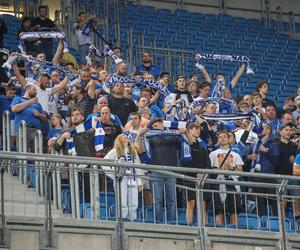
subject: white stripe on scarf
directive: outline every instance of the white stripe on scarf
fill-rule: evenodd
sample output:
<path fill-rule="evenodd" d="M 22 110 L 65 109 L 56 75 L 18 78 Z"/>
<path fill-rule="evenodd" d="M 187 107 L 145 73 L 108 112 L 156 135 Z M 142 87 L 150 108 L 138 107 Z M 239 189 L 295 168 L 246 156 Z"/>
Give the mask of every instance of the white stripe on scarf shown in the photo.
<path fill-rule="evenodd" d="M 237 62 L 244 63 L 246 64 L 247 72 L 247 74 L 254 74 L 254 72 L 250 66 L 250 61 L 249 57 L 244 56 L 228 55 L 211 54 L 203 53 L 204 54 L 197 53 L 195 57 L 195 60 L 199 63 L 201 59 L 208 60 L 212 60 L 217 61 L 215 60 L 226 61 Z"/>
<path fill-rule="evenodd" d="M 75 155 L 77 155 L 74 142 L 73 137 L 80 133 L 86 132 L 91 129 L 95 129 L 95 148 L 96 152 L 98 152 L 103 149 L 104 145 L 104 142 L 105 132 L 102 126 L 101 127 L 101 123 L 94 118 L 88 120 L 76 127 L 70 131 L 71 134 L 71 138 L 67 140 L 68 151 L 69 155 L 77 156 Z"/>

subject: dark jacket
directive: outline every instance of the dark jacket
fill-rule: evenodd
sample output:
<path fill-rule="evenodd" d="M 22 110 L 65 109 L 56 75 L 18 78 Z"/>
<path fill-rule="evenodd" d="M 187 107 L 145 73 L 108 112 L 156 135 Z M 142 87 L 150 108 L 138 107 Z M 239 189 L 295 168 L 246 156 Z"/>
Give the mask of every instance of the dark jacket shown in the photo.
<path fill-rule="evenodd" d="M 269 140 L 263 144 L 267 149 L 268 147 L 268 152 L 266 153 L 259 152 L 259 159 L 256 163 L 261 165 L 261 173 L 274 173 L 279 160 L 279 151 L 278 144 L 272 140 Z M 253 153 L 253 149 L 255 144 L 253 144 L 250 146 L 250 150 L 249 154 L 251 154 Z"/>
<path fill-rule="evenodd" d="M 73 139 L 75 145 L 75 149 L 78 156 L 96 157 L 95 156 L 95 132 L 92 130 L 85 132 L 75 135 Z M 57 151 L 61 151 L 59 150 L 63 149 L 64 155 L 68 155 L 68 148 L 66 142 L 66 141 L 61 145 L 59 145 L 56 141 L 54 144 L 54 149 Z"/>
<path fill-rule="evenodd" d="M 180 139 L 180 135 L 163 135 L 163 134 L 158 136 L 154 136 L 147 138 L 149 142 L 151 153 L 151 164 L 157 165 L 172 166 L 178 166 L 179 160 L 179 154 L 181 141 Z"/>

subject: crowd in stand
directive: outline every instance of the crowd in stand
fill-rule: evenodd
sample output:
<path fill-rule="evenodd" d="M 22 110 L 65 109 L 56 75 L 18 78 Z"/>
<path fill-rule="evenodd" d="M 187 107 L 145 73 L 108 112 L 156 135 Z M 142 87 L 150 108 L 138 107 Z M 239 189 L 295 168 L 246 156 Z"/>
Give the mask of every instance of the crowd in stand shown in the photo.
<path fill-rule="evenodd" d="M 197 64 L 196 73 L 190 76 L 177 76 L 176 81 L 171 83 L 171 76 L 152 63 L 152 55 L 147 52 L 142 54 L 141 63 L 135 69 L 124 61 L 116 64 L 109 60 L 109 65 L 102 62 L 87 65 L 85 58 L 89 47 L 93 42 L 93 34 L 88 36 L 81 34 L 86 21 L 93 20 L 96 24 L 97 18 L 81 11 L 74 27 L 79 44 L 79 65 L 71 54 L 63 52 L 63 40 L 59 42 L 54 57 L 51 53 L 52 43 L 51 39 L 36 39 L 25 43 L 26 52 L 40 60 L 46 60 L 61 65 L 70 72 L 79 73 L 79 79 L 76 85 L 70 85 L 69 79 L 56 69 L 34 77 L 27 75 L 33 65 L 13 64 L 14 76 L 9 79 L 4 93 L 0 96 L 0 116 L 8 109 L 12 125 L 11 134 L 14 144 L 19 136 L 18 131 L 20 120 L 26 121 L 28 151 L 34 152 L 34 132 L 40 128 L 45 138 L 44 152 L 50 153 L 53 147 L 58 154 L 69 154 L 103 158 L 136 163 L 197 168 L 207 168 L 261 173 L 291 175 L 300 175 L 300 155 L 296 156 L 300 145 L 300 87 L 296 91 L 296 97 L 292 96 L 286 98 L 283 107 L 278 107 L 268 95 L 269 83 L 263 80 L 257 84 L 257 91 L 233 100 L 234 89 L 245 69 L 244 63 L 231 80 L 220 72 L 211 77 L 203 65 Z M 145 204 L 155 203 L 156 221 L 162 221 L 162 205 L 166 201 L 168 220 L 175 220 L 176 198 L 175 177 L 129 168 L 121 183 L 123 216 L 132 220 L 136 218 L 135 210 L 138 206 L 138 193 L 143 192 Z M 237 224 L 236 213 L 242 212 L 243 203 L 240 197 L 229 194 L 225 196 L 215 192 L 214 196 L 204 195 L 203 207 L 213 199 L 217 224 L 224 224 L 224 204 L 227 212 L 231 214 L 231 224 Z M 133 75 L 137 78 L 156 80 L 171 93 L 165 96 L 155 89 L 140 84 L 136 85 L 116 82 L 107 88 L 106 83 L 111 74 L 119 76 Z M 55 25 L 47 16 L 47 8 L 41 5 L 37 19 L 24 18 L 19 33 L 30 31 L 41 28 L 54 29 Z M 262 122 L 260 130 L 253 131 L 254 122 L 251 118 L 230 120 L 217 119 L 219 114 L 230 113 L 247 113 L 255 111 Z M 196 197 L 195 192 L 189 190 L 187 200 L 187 220 L 192 223 Z M 215 86 L 221 78 L 224 82 L 218 100 L 208 101 Z M 259 215 L 267 214 L 267 200 L 259 197 L 257 207 Z M 168 122 L 175 124 L 185 121 L 185 128 L 169 129 Z M 294 215 L 300 218 L 300 202 L 296 200 L 294 204 Z M 273 193 L 272 189 L 252 188 L 252 192 Z M 122 48 L 116 47 L 111 49 L 118 58 L 122 56 Z M 250 180 L 268 183 L 277 181 L 271 179 L 262 178 Z M 113 183 L 114 177 L 109 172 L 110 166 L 102 166 Z M 277 215 L 277 203 L 271 200 L 272 205 L 273 215 Z M 205 188 L 219 191 L 219 185 L 212 185 Z M 185 181 L 184 185 L 194 188 L 194 183 Z M 290 194 L 300 196 L 299 190 L 292 190 Z M 89 199 L 89 189 L 85 188 L 85 199 Z M 215 116 L 216 119 L 203 119 L 205 115 Z M 234 186 L 226 186 L 227 190 L 239 190 Z M 193 177 L 201 179 L 201 174 L 188 174 Z M 221 175 L 217 178 L 239 178 Z M 206 81 L 200 83 L 200 73 Z M 150 176 L 151 182 L 142 176 Z M 6 24 L 1 22 L 1 30 Z M 300 185 L 296 180 L 292 185 Z M 164 191 L 166 198 L 164 202 Z"/>

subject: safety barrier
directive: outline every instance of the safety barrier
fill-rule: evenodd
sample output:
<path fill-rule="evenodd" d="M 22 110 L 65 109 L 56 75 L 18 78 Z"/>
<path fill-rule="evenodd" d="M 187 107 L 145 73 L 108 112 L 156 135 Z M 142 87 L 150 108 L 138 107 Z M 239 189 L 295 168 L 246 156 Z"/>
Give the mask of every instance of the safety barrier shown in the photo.
<path fill-rule="evenodd" d="M 122 235 L 122 228 L 126 222 L 132 222 L 148 224 L 160 224 L 179 225 L 199 229 L 199 238 L 204 239 L 206 228 L 226 228 L 230 230 L 240 230 L 270 232 L 280 232 L 282 244 L 287 244 L 286 239 L 288 233 L 300 233 L 299 223 L 293 211 L 300 201 L 300 196 L 288 195 L 289 190 L 300 190 L 300 186 L 289 182 L 300 181 L 299 177 L 239 172 L 240 178 L 249 178 L 237 181 L 229 178 L 221 179 L 210 178 L 214 175 L 224 175 L 229 176 L 238 174 L 236 172 L 213 170 L 155 166 L 155 165 L 133 165 L 129 163 L 120 163 L 102 159 L 87 157 L 77 157 L 61 155 L 51 155 L 27 153 L 2 152 L 0 156 L 2 168 L 11 168 L 15 163 L 11 160 L 17 160 L 23 163 L 32 161 L 36 162 L 35 166 L 36 172 L 42 173 L 44 180 L 44 202 L 42 206 L 38 201 L 32 209 L 35 210 L 36 216 L 40 216 L 40 208 L 45 209 L 49 235 L 51 231 L 51 221 L 55 218 L 64 218 L 69 212 L 74 220 L 104 221 L 115 221 L 117 231 Z M 217 210 L 217 197 L 225 194 L 232 201 L 230 209 L 225 202 Z M 127 170 L 132 168 L 151 171 L 150 175 L 131 175 Z M 191 204 L 191 195 L 196 211 L 191 210 L 194 215 L 192 221 L 187 220 L 187 210 Z M 61 198 L 63 213 L 57 204 L 57 196 L 52 194 L 58 190 L 62 190 Z M 144 186 L 138 193 L 135 180 L 142 178 Z M 150 181 L 152 189 L 149 193 L 145 192 L 145 181 Z M 250 191 L 260 188 L 274 190 L 267 193 Z M 201 177 L 195 178 L 182 173 L 202 173 Z M 67 181 L 56 173 L 66 172 L 69 177 Z M 265 204 L 266 214 L 260 214 L 260 205 Z M 217 213 L 224 218 L 224 223 L 218 224 Z M 62 179 L 63 185 L 53 182 L 53 178 Z M 10 194 L 10 191 L 4 191 L 5 195 L 14 198 L 14 193 Z M 2 206 L 6 207 L 3 203 L 8 200 L 1 196 Z M 225 183 L 228 190 L 218 188 Z M 146 201 L 145 196 L 150 194 L 154 196 Z M 236 185 L 240 186 L 241 190 L 231 189 Z M 28 207 L 25 217 L 32 213 Z M 11 211 L 5 211 L 1 214 L 12 214 Z M 10 208 L 17 213 L 13 203 Z M 25 169 L 30 163 L 19 167 Z M 160 202 L 156 195 L 162 194 Z M 111 168 L 103 168 L 103 166 L 110 166 Z M 264 182 L 258 180 L 263 177 Z M 173 192 L 175 199 L 171 198 Z"/>

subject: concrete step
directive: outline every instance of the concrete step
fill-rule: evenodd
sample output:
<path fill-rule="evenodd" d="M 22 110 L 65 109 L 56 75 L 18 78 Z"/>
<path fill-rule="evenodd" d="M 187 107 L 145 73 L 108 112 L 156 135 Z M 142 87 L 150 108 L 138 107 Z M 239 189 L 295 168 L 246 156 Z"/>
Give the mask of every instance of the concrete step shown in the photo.
<path fill-rule="evenodd" d="M 10 173 L 5 173 L 4 178 L 4 214 L 7 216 L 18 216 L 41 217 L 45 218 L 46 214 L 46 204 L 45 197 L 40 196 L 36 190 L 32 188 L 27 188 L 25 184 L 22 184 L 18 176 L 11 176 Z M 67 218 L 71 216 L 63 214 L 61 210 L 56 208 L 54 205 L 51 205 L 53 218 Z M 0 201 L 1 203 L 1 196 Z"/>

